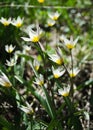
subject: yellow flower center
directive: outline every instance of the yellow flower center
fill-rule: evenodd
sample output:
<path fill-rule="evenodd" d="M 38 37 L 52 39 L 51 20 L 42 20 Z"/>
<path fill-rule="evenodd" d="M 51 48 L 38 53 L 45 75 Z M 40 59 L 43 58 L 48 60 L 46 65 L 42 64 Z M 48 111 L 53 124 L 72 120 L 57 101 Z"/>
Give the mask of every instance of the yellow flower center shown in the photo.
<path fill-rule="evenodd" d="M 35 66 L 35 68 L 38 72 L 39 67 L 40 66 Z"/>
<path fill-rule="evenodd" d="M 31 110 L 28 110 L 30 111 L 26 113 L 29 115 L 32 115 L 34 112 L 32 108 Z"/>
<path fill-rule="evenodd" d="M 3 23 L 4 26 L 8 26 L 9 24 L 10 23 L 6 21 L 4 22 Z"/>
<path fill-rule="evenodd" d="M 69 94 L 69 92 L 64 92 L 66 93 L 62 93 L 62 96 L 67 97 Z"/>
<path fill-rule="evenodd" d="M 48 26 L 50 26 L 50 27 L 54 25 L 55 24 L 49 23 L 48 22 Z"/>
<path fill-rule="evenodd" d="M 22 26 L 22 23 L 20 22 L 16 24 L 16 28 L 17 26 L 18 28 Z"/>
<path fill-rule="evenodd" d="M 44 83 L 44 81 L 40 81 L 39 84 L 41 87 Z"/>
<path fill-rule="evenodd" d="M 60 76 L 58 74 L 54 74 L 54 78 L 59 78 Z"/>
<path fill-rule="evenodd" d="M 59 66 L 60 65 L 63 63 L 63 59 L 61 58 L 60 58 L 56 60 L 56 62 Z"/>
<path fill-rule="evenodd" d="M 39 3 L 44 3 L 45 0 L 38 0 Z"/>
<path fill-rule="evenodd" d="M 71 78 L 76 76 L 76 74 L 75 73 L 71 73 L 69 74 Z"/>
<path fill-rule="evenodd" d="M 11 85 L 9 82 L 5 82 L 4 85 L 4 86 L 8 88 L 12 86 Z"/>
<path fill-rule="evenodd" d="M 54 16 L 53 19 L 53 20 L 57 20 L 58 18 L 58 16 Z"/>
<path fill-rule="evenodd" d="M 68 49 L 73 49 L 75 45 L 70 43 L 67 43 L 66 45 Z"/>
<path fill-rule="evenodd" d="M 8 53 L 12 53 L 13 49 L 8 49 Z"/>
<path fill-rule="evenodd" d="M 32 40 L 32 42 L 38 42 L 39 40 L 39 36 L 34 36 Z"/>

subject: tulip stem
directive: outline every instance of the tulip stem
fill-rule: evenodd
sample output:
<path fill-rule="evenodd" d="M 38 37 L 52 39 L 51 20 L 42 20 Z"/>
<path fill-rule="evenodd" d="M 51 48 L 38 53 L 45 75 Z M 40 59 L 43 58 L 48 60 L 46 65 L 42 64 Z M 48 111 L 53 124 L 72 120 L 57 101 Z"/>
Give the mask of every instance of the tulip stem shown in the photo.
<path fill-rule="evenodd" d="M 71 60 L 71 67 L 72 73 L 72 77 L 70 77 L 71 87 L 70 93 L 72 98 L 73 98 L 73 61 L 72 50 L 70 50 Z"/>
<path fill-rule="evenodd" d="M 64 69 L 65 69 L 67 74 L 69 75 L 69 73 L 66 66 L 65 65 L 64 63 L 63 65 Z"/>

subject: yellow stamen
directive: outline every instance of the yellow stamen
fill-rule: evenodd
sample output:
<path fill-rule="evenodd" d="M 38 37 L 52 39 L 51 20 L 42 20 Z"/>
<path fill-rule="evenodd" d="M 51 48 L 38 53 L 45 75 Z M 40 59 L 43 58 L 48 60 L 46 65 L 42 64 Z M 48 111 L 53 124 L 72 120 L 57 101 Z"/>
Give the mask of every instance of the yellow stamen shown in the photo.
<path fill-rule="evenodd" d="M 73 44 L 67 43 L 66 45 L 68 49 L 73 49 L 75 45 Z"/>
<path fill-rule="evenodd" d="M 4 22 L 3 23 L 4 26 L 8 26 L 9 24 L 10 23 L 6 21 Z"/>
<path fill-rule="evenodd" d="M 60 76 L 58 74 L 54 74 L 54 78 L 59 78 Z"/>
<path fill-rule="evenodd" d="M 45 0 L 38 0 L 39 3 L 44 3 Z"/>
<path fill-rule="evenodd" d="M 61 58 L 59 59 L 57 59 L 56 62 L 59 66 L 60 65 L 63 63 L 63 59 Z"/>
<path fill-rule="evenodd" d="M 76 76 L 76 74 L 75 73 L 71 73 L 69 74 L 71 78 Z"/>
<path fill-rule="evenodd" d="M 40 81 L 39 84 L 41 87 L 44 83 L 44 81 Z"/>
<path fill-rule="evenodd" d="M 38 42 L 39 40 L 39 36 L 34 36 L 32 40 L 32 42 Z"/>
<path fill-rule="evenodd" d="M 65 92 L 67 93 L 63 93 L 62 96 L 67 97 L 69 94 L 69 92 Z"/>
<path fill-rule="evenodd" d="M 54 20 L 56 21 L 58 18 L 58 16 L 54 16 L 53 19 Z"/>
<path fill-rule="evenodd" d="M 35 68 L 38 72 L 39 67 L 40 66 L 35 66 Z"/>
<path fill-rule="evenodd" d="M 4 85 L 4 86 L 8 88 L 12 86 L 11 85 L 9 82 L 5 82 Z"/>
<path fill-rule="evenodd" d="M 52 27 L 54 25 L 52 23 L 48 23 L 48 26 Z"/>
<path fill-rule="evenodd" d="M 18 28 L 22 26 L 22 23 L 18 23 L 17 22 L 16 27 L 18 27 Z"/>
<path fill-rule="evenodd" d="M 8 53 L 12 53 L 12 51 L 14 50 L 10 49 L 9 48 Z"/>
<path fill-rule="evenodd" d="M 31 110 L 26 114 L 31 115 L 34 113 L 33 109 Z"/>

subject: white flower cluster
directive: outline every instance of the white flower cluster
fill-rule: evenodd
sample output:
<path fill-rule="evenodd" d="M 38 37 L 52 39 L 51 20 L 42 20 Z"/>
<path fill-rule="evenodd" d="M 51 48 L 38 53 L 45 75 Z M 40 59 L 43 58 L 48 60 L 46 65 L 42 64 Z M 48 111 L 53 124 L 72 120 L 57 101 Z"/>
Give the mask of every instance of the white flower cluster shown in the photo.
<path fill-rule="evenodd" d="M 6 60 L 6 65 L 11 67 L 15 65 L 17 62 L 17 58 L 18 58 L 16 54 L 13 58 L 10 58 L 10 61 Z M 14 51 L 15 47 L 15 45 L 14 47 L 11 43 L 11 45 L 6 45 L 5 47 L 5 51 L 10 54 Z"/>
<path fill-rule="evenodd" d="M 52 12 L 48 13 L 48 17 L 49 17 L 47 21 L 47 25 L 51 27 L 54 25 L 55 25 L 55 24 L 58 19 L 60 15 L 60 13 L 56 11 L 57 12 Z"/>
<path fill-rule="evenodd" d="M 16 20 L 14 17 L 13 20 L 11 18 L 7 19 L 3 17 L 1 17 L 0 22 L 5 26 L 9 26 L 11 24 L 16 27 L 19 28 L 22 26 L 24 18 L 21 18 L 19 15 Z"/>

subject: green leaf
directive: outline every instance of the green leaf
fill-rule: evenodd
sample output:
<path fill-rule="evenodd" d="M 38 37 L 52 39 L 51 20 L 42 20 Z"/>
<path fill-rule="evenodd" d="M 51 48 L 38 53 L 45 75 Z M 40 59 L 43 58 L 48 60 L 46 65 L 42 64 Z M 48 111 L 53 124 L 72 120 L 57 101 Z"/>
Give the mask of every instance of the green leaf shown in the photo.
<path fill-rule="evenodd" d="M 62 126 L 61 125 L 61 121 L 60 123 L 57 117 L 56 117 L 52 119 L 48 126 L 48 129 L 46 130 L 52 130 L 56 127 L 58 127 L 58 123 L 61 129 L 62 130 L 63 130 Z M 60 107 L 57 112 L 57 116 L 59 116 L 61 112 L 65 105 L 65 103 L 63 103 Z M 59 128 L 59 130 L 60 130 L 60 129 Z"/>
<path fill-rule="evenodd" d="M 16 75 L 14 77 L 22 84 L 23 84 L 23 80 L 20 76 Z"/>
<path fill-rule="evenodd" d="M 80 130 L 78 129 L 82 130 L 82 126 L 80 120 L 79 121 L 79 116 L 75 116 L 74 113 L 75 111 L 76 113 L 76 111 L 74 107 L 74 105 L 71 101 L 69 97 L 64 97 L 64 99 L 67 105 L 70 112 L 71 119 L 70 117 L 69 119 L 69 123 L 68 124 L 72 126 L 74 126 L 74 129 L 76 130 Z"/>
<path fill-rule="evenodd" d="M 4 127 L 8 129 L 6 130 L 15 130 L 15 129 L 12 123 L 8 122 L 3 116 L 0 116 L 0 125 L 4 126 Z"/>
<path fill-rule="evenodd" d="M 55 118 L 51 120 L 50 124 L 48 126 L 47 130 L 54 130 L 55 126 L 57 129 L 58 130 L 63 130 L 60 120 L 58 120 L 55 116 Z"/>
<path fill-rule="evenodd" d="M 54 118 L 56 115 L 56 111 L 53 104 L 51 100 L 51 98 L 48 93 L 45 87 L 43 85 L 43 90 L 45 94 L 46 98 L 47 105 L 49 110 L 50 115 L 51 113 L 51 118 Z"/>
<path fill-rule="evenodd" d="M 39 99 L 38 100 L 42 105 L 45 109 L 47 113 L 48 113 L 51 118 L 54 118 L 56 116 L 56 112 L 54 108 L 54 106 L 51 100 L 51 98 L 48 93 L 46 89 L 44 89 L 46 88 L 42 86 L 43 89 L 46 97 L 46 99 L 42 96 L 39 94 L 38 93 L 31 85 L 30 82 L 24 82 L 25 85 L 28 86 L 28 87 L 32 94 L 33 95 L 37 98 L 35 99 Z"/>
<path fill-rule="evenodd" d="M 73 117 L 69 118 L 69 124 L 68 122 L 69 126 L 73 126 L 74 128 L 74 130 L 83 130 L 79 117 L 73 115 L 71 116 Z"/>
<path fill-rule="evenodd" d="M 51 115 L 49 111 L 48 105 L 47 104 L 46 99 L 45 99 L 39 94 L 38 93 L 32 86 L 30 88 L 30 84 L 27 83 L 27 87 L 28 85 L 30 92 L 31 90 L 32 95 L 36 96 L 35 97 L 45 109 L 46 111 L 50 116 L 51 118 Z"/>
<path fill-rule="evenodd" d="M 70 112 L 71 113 L 75 112 L 74 111 L 74 106 L 69 97 L 64 97 L 64 99 L 66 103 L 66 105 L 67 105 Z"/>
<path fill-rule="evenodd" d="M 28 60 L 32 60 L 31 61 L 35 59 L 29 55 L 23 54 L 19 54 L 19 56 L 25 58 L 28 62 Z"/>
<path fill-rule="evenodd" d="M 26 130 L 32 130 L 33 128 L 33 124 L 30 122 L 28 122 L 28 126 Z"/>
<path fill-rule="evenodd" d="M 58 119 L 54 119 L 56 118 L 52 119 L 49 125 L 48 126 L 47 130 L 53 130 L 55 127 L 56 126 L 58 125 Z"/>
<path fill-rule="evenodd" d="M 93 84 L 93 79 L 90 79 L 84 82 L 80 85 L 77 87 L 77 91 L 78 90 L 84 89 L 83 88 Z"/>

